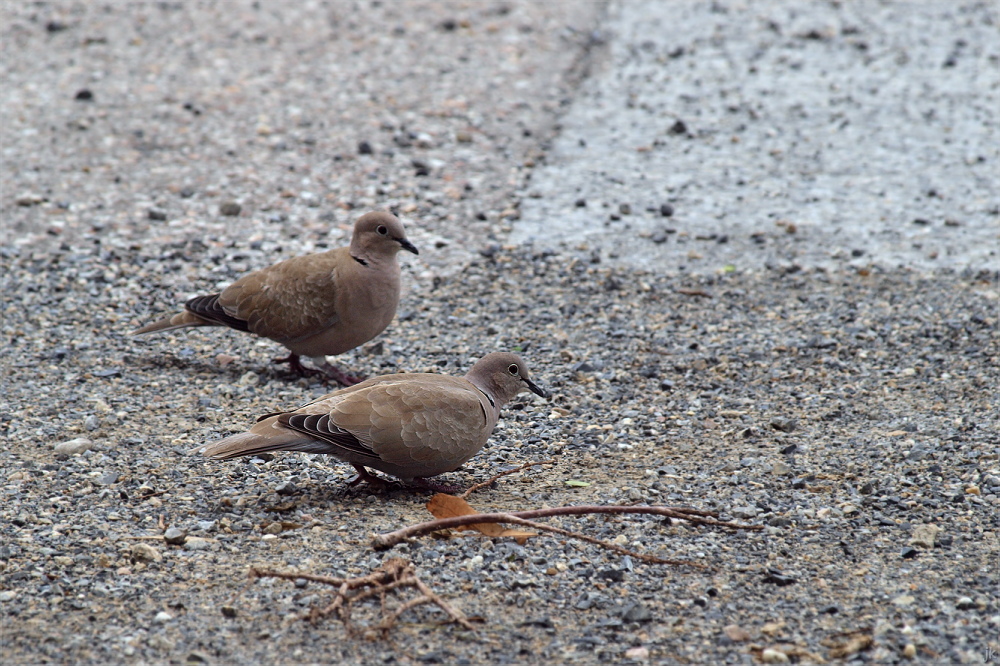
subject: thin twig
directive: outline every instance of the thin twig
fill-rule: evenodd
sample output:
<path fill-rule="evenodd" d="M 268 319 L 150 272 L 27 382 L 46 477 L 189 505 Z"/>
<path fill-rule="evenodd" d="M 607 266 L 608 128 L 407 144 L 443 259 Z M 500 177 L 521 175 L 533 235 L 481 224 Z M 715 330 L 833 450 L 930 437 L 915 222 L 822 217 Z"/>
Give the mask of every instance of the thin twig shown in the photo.
<path fill-rule="evenodd" d="M 250 578 L 276 578 L 288 580 L 302 579 L 325 584 L 338 588 L 334 600 L 324 608 L 315 607 L 299 618 L 315 621 L 336 613 L 350 634 L 355 632 L 350 618 L 352 605 L 371 597 L 379 596 L 384 619 L 377 627 L 385 636 L 404 612 L 422 604 L 432 603 L 438 606 L 455 622 L 472 631 L 476 630 L 465 616 L 442 599 L 416 575 L 414 564 L 399 558 L 394 558 L 387 561 L 377 570 L 365 576 L 349 579 L 294 572 L 281 572 L 251 567 Z M 385 606 L 385 592 L 404 587 L 415 587 L 421 595 L 403 603 L 395 610 L 390 613 Z M 349 592 L 367 587 L 352 596 Z"/>
<path fill-rule="evenodd" d="M 712 294 L 704 289 L 680 288 L 676 288 L 675 292 L 682 295 L 691 296 L 701 297 L 706 298 L 712 298 Z"/>
<path fill-rule="evenodd" d="M 690 566 L 698 568 L 707 568 L 706 565 L 687 560 L 670 560 L 630 550 L 612 543 L 602 541 L 584 534 L 570 531 L 545 524 L 517 518 L 509 514 L 510 522 L 542 531 L 547 531 L 582 540 L 628 556 L 634 557 L 648 563 L 657 564 L 663 564 L 675 566 Z"/>
<path fill-rule="evenodd" d="M 532 466 L 555 463 L 554 459 L 526 463 L 516 468 L 505 471 L 495 475 L 486 481 L 476 484 L 467 489 L 460 497 L 465 500 L 472 492 L 491 485 L 500 478 L 517 472 Z"/>
<path fill-rule="evenodd" d="M 758 525 L 747 525 L 717 520 L 711 513 L 678 507 L 646 506 L 604 506 L 587 505 L 550 508 L 520 512 L 465 515 L 433 520 L 410 526 L 391 532 L 372 536 L 372 545 L 377 551 L 390 548 L 409 538 L 440 530 L 478 523 L 517 523 L 522 520 L 564 515 L 609 514 L 624 514 L 631 513 L 660 515 L 700 524 L 736 529 L 759 530 L 764 528 Z"/>

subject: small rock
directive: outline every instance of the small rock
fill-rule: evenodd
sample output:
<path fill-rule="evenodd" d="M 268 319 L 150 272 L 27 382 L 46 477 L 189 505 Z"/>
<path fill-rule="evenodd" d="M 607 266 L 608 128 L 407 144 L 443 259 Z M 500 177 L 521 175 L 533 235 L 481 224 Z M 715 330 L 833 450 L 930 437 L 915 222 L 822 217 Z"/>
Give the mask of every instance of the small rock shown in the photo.
<path fill-rule="evenodd" d="M 893 604 L 902 608 L 908 607 L 914 603 L 915 597 L 908 595 L 901 595 L 891 600 Z"/>
<path fill-rule="evenodd" d="M 727 637 L 734 642 L 743 642 L 751 639 L 751 634 L 746 630 L 736 625 L 726 625 L 723 630 Z"/>
<path fill-rule="evenodd" d="M 660 204 L 659 211 L 662 217 L 671 217 L 674 213 L 674 208 L 671 204 L 667 203 Z"/>
<path fill-rule="evenodd" d="M 97 416 L 92 414 L 87 416 L 84 422 L 84 426 L 86 430 L 91 432 L 97 430 L 100 426 L 100 420 Z"/>
<path fill-rule="evenodd" d="M 167 214 L 165 210 L 156 207 L 152 207 L 147 211 L 148 219 L 156 221 L 167 221 Z"/>
<path fill-rule="evenodd" d="M 138 543 L 133 545 L 130 551 L 132 561 L 158 562 L 162 561 L 162 554 L 154 547 L 145 543 Z"/>
<path fill-rule="evenodd" d="M 912 531 L 912 535 L 909 544 L 913 546 L 918 546 L 924 548 L 929 549 L 934 547 L 937 534 L 941 531 L 941 527 L 931 524 L 916 525 Z"/>
<path fill-rule="evenodd" d="M 624 656 L 628 659 L 643 661 L 649 658 L 650 653 L 648 648 L 642 646 L 631 648 L 625 651 Z"/>
<path fill-rule="evenodd" d="M 771 417 L 770 423 L 771 427 L 778 431 L 790 433 L 796 429 L 797 425 L 797 420 L 793 418 L 783 417 Z"/>
<path fill-rule="evenodd" d="M 369 155 L 374 152 L 371 144 L 367 141 L 360 141 L 357 148 L 359 154 L 364 155 Z"/>
<path fill-rule="evenodd" d="M 238 383 L 242 386 L 254 386 L 258 384 L 260 380 L 259 376 L 253 371 L 249 371 L 240 377 Z"/>
<path fill-rule="evenodd" d="M 99 485 L 112 485 L 116 483 L 119 478 L 119 474 L 115 472 L 107 472 L 96 480 L 95 483 Z"/>
<path fill-rule="evenodd" d="M 221 612 L 224 617 L 230 618 L 234 618 L 237 616 L 237 612 L 236 608 L 232 606 L 227 605 L 221 607 Z"/>
<path fill-rule="evenodd" d="M 164 533 L 163 537 L 165 542 L 170 545 L 183 545 L 187 538 L 186 532 L 176 527 L 169 527 Z"/>
<path fill-rule="evenodd" d="M 241 212 L 242 209 L 239 203 L 232 201 L 228 201 L 221 204 L 219 210 L 220 214 L 224 216 L 238 216 Z"/>
<path fill-rule="evenodd" d="M 976 604 L 973 599 L 967 596 L 962 596 L 956 603 L 956 608 L 960 610 L 971 610 L 976 608 Z"/>
<path fill-rule="evenodd" d="M 776 461 L 773 466 L 772 469 L 773 474 L 778 475 L 788 475 L 792 473 L 792 468 L 786 463 L 782 461 Z"/>
<path fill-rule="evenodd" d="M 652 621 L 652 612 L 645 606 L 638 602 L 633 602 L 625 605 L 621 617 L 624 622 L 631 622 L 642 623 Z"/>
<path fill-rule="evenodd" d="M 290 481 L 286 481 L 281 483 L 275 488 L 275 492 L 280 495 L 290 495 L 295 494 L 298 490 L 294 483 Z"/>
<path fill-rule="evenodd" d="M 759 509 L 751 506 L 746 506 L 742 507 L 737 507 L 732 510 L 734 516 L 743 519 L 751 519 L 755 517 L 759 514 Z"/>
<path fill-rule="evenodd" d="M 192 536 L 193 537 L 188 537 L 184 545 L 185 550 L 194 551 L 208 550 L 211 546 L 211 540 Z"/>
<path fill-rule="evenodd" d="M 284 530 L 280 522 L 271 522 L 267 527 L 262 530 L 265 535 L 276 535 L 280 534 Z"/>
<path fill-rule="evenodd" d="M 902 651 L 902 657 L 909 659 L 913 659 L 916 655 L 916 646 L 912 643 L 907 643 L 904 647 Z"/>
<path fill-rule="evenodd" d="M 775 569 L 769 569 L 767 574 L 765 575 L 764 582 L 773 584 L 782 587 L 791 585 L 797 583 L 797 579 L 792 576 L 783 573 Z"/>
<path fill-rule="evenodd" d="M 782 651 L 772 648 L 765 648 L 761 654 L 761 662 L 775 664 L 779 663 L 790 663 L 790 658 Z"/>
<path fill-rule="evenodd" d="M 74 97 L 75 101 L 93 101 L 94 95 L 92 91 L 88 89 L 84 88 L 77 91 Z"/>
<path fill-rule="evenodd" d="M 916 549 L 911 547 L 906 547 L 908 548 L 903 549 L 900 556 L 904 559 L 911 559 L 916 558 L 919 552 Z"/>
<path fill-rule="evenodd" d="M 17 197 L 15 201 L 18 206 L 27 207 L 38 205 L 44 202 L 46 200 L 39 195 L 32 193 L 25 193 Z"/>
<path fill-rule="evenodd" d="M 159 611 L 154 618 L 154 623 L 160 624 L 168 622 L 174 617 L 165 611 Z"/>
<path fill-rule="evenodd" d="M 220 367 L 224 368 L 236 360 L 237 360 L 237 357 L 222 353 L 221 353 L 216 356 L 216 361 Z"/>
<path fill-rule="evenodd" d="M 68 456 L 77 455 L 91 449 L 93 445 L 92 440 L 81 437 L 59 443 L 55 445 L 54 450 L 56 454 L 63 454 Z"/>

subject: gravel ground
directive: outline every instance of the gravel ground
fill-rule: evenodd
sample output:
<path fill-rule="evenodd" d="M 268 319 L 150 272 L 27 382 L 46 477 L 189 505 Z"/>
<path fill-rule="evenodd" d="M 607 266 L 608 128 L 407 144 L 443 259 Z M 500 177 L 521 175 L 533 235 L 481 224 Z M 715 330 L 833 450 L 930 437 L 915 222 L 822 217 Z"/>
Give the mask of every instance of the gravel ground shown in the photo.
<path fill-rule="evenodd" d="M 577 83 L 606 52 L 593 31 L 604 13 L 599 4 L 509 3 L 492 5 L 391 3 L 259 11 L 251 6 L 8 4 L 3 7 L 4 343 L 0 597 L 5 663 L 616 663 L 867 662 L 980 663 L 1000 649 L 1000 597 L 997 592 L 997 507 L 1000 503 L 998 286 L 996 270 L 910 268 L 869 263 L 830 269 L 787 262 L 696 274 L 673 265 L 639 269 L 608 257 L 608 248 L 509 243 L 522 197 Z M 759 533 L 693 529 L 645 516 L 556 519 L 552 523 L 664 557 L 702 561 L 708 570 L 648 565 L 584 543 L 545 535 L 520 546 L 502 539 L 425 538 L 381 554 L 369 548 L 369 535 L 425 520 L 427 493 L 349 489 L 350 467 L 301 453 L 216 463 L 185 454 L 193 446 L 245 428 L 261 413 L 303 402 L 329 389 L 270 366 L 278 345 L 220 330 L 196 330 L 137 341 L 125 333 L 195 291 L 213 288 L 276 259 L 343 242 L 345 226 L 366 209 L 397 208 L 423 253 L 405 262 L 408 286 L 397 321 L 373 343 L 339 358 L 346 369 L 370 375 L 400 370 L 462 373 L 485 351 L 519 349 L 552 399 L 523 396 L 510 407 L 484 452 L 441 481 L 469 485 L 525 461 L 555 459 L 471 496 L 477 509 L 508 510 L 575 504 L 661 503 L 719 511 L 723 517 L 765 526 Z M 334 618 L 313 624 L 292 619 L 327 600 L 329 591 L 307 581 L 246 581 L 250 565 L 348 577 L 364 574 L 390 556 L 406 557 L 440 595 L 483 623 L 475 636 L 426 607 L 411 611 L 385 641 L 349 637 Z M 166 526 L 187 532 L 182 546 L 163 541 Z M 227 201 L 240 204 L 239 215 L 220 214 Z"/>

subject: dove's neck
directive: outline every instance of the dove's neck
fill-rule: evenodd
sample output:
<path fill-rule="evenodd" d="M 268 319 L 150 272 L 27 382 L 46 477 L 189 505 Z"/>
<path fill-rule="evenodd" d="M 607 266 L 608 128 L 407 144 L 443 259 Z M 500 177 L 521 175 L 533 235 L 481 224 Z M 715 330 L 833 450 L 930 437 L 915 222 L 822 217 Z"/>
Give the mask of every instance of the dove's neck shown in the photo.
<path fill-rule="evenodd" d="M 477 389 L 483 393 L 498 418 L 501 408 L 505 405 L 513 398 L 516 393 L 512 394 L 509 389 L 507 390 L 491 381 L 489 377 L 471 375 L 466 377 Z"/>
<path fill-rule="evenodd" d="M 367 267 L 374 268 L 399 271 L 399 266 L 394 255 L 388 255 L 373 253 L 368 253 L 351 249 L 351 256 L 355 262 Z"/>

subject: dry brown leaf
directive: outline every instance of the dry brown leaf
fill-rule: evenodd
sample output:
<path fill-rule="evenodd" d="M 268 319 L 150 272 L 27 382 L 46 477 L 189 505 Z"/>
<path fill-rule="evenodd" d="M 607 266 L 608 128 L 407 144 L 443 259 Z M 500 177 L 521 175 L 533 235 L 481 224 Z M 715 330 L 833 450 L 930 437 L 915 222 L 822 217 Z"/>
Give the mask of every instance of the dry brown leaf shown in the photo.
<path fill-rule="evenodd" d="M 435 518 L 441 519 L 465 515 L 474 515 L 481 512 L 475 510 L 462 498 L 437 492 L 427 503 L 427 508 Z M 512 528 L 506 528 L 498 523 L 476 523 L 455 528 L 461 530 L 473 530 L 490 537 L 513 537 L 518 544 L 524 545 L 529 537 L 538 535 L 535 533 Z"/>

